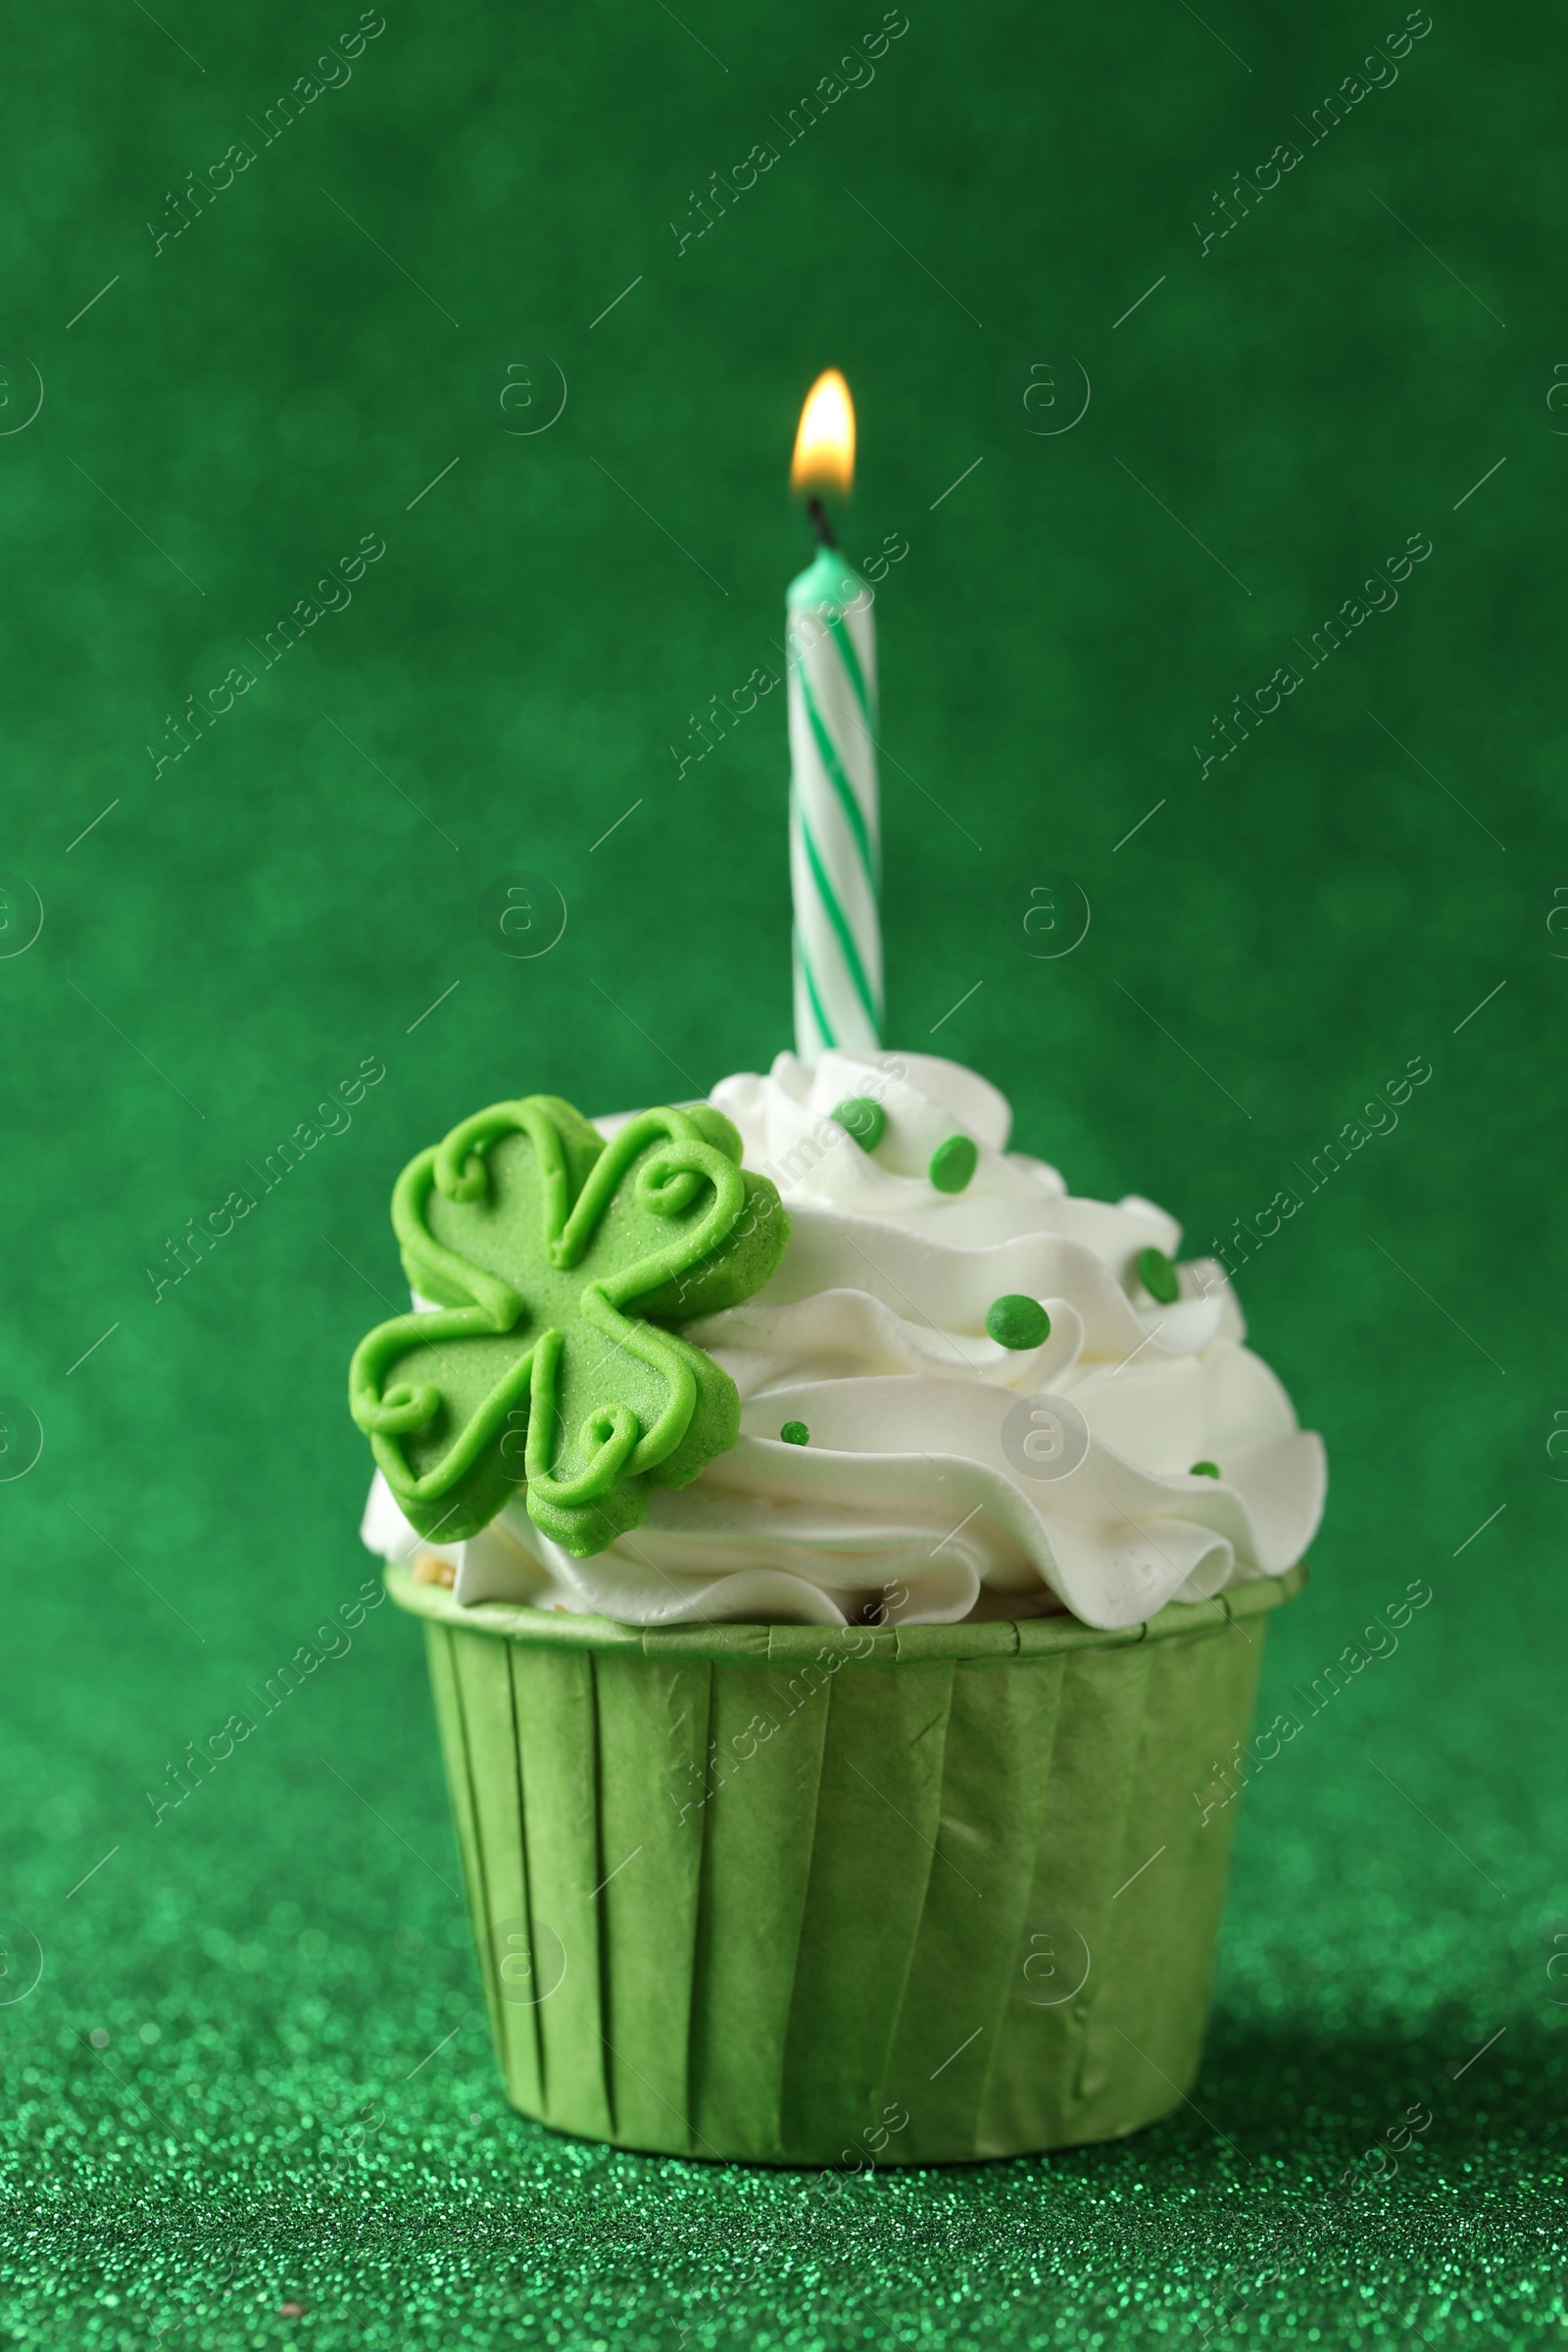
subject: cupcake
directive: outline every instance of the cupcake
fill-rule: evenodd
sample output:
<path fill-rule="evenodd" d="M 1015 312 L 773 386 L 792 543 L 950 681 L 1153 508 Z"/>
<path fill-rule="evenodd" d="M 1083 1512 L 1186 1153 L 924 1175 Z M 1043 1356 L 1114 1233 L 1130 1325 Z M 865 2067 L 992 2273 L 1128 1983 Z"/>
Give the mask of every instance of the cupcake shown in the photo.
<path fill-rule="evenodd" d="M 356 1351 L 350 1404 L 378 1461 L 363 1531 L 400 1603 L 422 1616 L 481 1971 L 499 2058 L 514 2105 L 558 2128 L 646 2150 L 820 2166 L 974 2159 L 1114 2135 L 1167 2113 L 1196 2074 L 1235 1815 L 1203 1800 L 1214 1763 L 1248 1734 L 1266 1613 L 1294 1591 L 1324 1501 L 1323 1450 L 1254 1353 L 1222 1266 L 1179 1259 L 1180 1228 L 1151 1201 L 1075 1200 L 1053 1167 L 1008 1149 L 1008 1104 L 983 1077 L 928 1055 L 833 1052 L 720 1082 L 707 1103 L 592 1120 L 546 1097 L 482 1111 L 404 1171 L 392 1212 L 415 1300 Z"/>

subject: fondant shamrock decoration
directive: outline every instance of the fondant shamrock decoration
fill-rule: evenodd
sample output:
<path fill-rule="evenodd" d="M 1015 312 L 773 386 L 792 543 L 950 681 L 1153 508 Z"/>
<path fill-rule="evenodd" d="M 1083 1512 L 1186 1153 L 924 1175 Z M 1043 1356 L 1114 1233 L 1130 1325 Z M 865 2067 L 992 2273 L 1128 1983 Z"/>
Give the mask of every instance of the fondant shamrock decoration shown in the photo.
<path fill-rule="evenodd" d="M 537 1096 L 495 1105 L 467 1119 L 406 1167 L 393 1193 L 393 1221 L 411 1287 L 437 1309 L 402 1314 L 372 1331 L 354 1353 L 349 1405 L 405 1515 L 421 1534 L 452 1544 L 478 1533 L 524 1481 L 528 1512 L 541 1531 L 579 1558 L 602 1550 L 646 1515 L 649 1486 L 684 1486 L 739 1436 L 739 1397 L 733 1382 L 710 1356 L 667 1327 L 744 1300 L 768 1279 L 788 1243 L 789 1223 L 773 1184 L 741 1167 L 742 1142 L 731 1122 L 710 1105 L 644 1110 L 608 1141 L 565 1101 Z"/>

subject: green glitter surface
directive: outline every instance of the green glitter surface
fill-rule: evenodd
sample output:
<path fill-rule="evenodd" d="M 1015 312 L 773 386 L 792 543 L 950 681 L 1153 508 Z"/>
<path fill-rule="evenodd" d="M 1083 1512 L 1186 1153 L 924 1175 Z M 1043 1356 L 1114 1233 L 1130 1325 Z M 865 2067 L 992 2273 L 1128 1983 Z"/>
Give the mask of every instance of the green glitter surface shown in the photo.
<path fill-rule="evenodd" d="M 789 117 L 881 7 L 403 8 L 270 145 L 259 123 L 358 15 L 357 0 L 236 12 L 210 0 L 89 0 L 16 20 L 0 97 L 4 778 L 0 860 L 43 901 L 37 944 L 0 956 L 0 1386 L 42 1423 L 42 1457 L 0 1487 L 0 2341 L 23 2352 L 269 2347 L 659 2348 L 1561 2345 L 1568 1989 L 1562 1136 L 1562 49 L 1555 12 L 1454 4 L 1318 145 L 1302 127 L 1405 8 L 927 7 L 793 146 Z M 1244 1796 L 1208 2051 L 1189 2106 L 1123 2145 L 846 2184 L 644 2159 L 555 2139 L 506 2110 L 486 2042 L 416 1628 L 384 1606 L 332 1635 L 369 1567 L 354 1538 L 369 1464 L 342 1401 L 353 1342 L 404 1299 L 386 1211 L 395 1171 L 476 1104 L 538 1090 L 604 1110 L 697 1093 L 789 1042 L 782 595 L 808 549 L 782 485 L 801 398 L 829 364 L 856 392 L 862 458 L 844 552 L 879 588 L 890 1037 L 981 1068 L 1014 1099 L 1018 1140 L 1100 1199 L 1145 1192 L 1184 1218 L 1189 1255 L 1250 1224 L 1240 1287 L 1257 1345 L 1330 1446 L 1332 1498 L 1308 1592 L 1271 1629 L 1260 1708 L 1304 1726 Z M 1379 563 L 1425 531 L 1434 553 L 1316 668 L 1305 646 Z M 387 548 L 269 669 L 256 648 L 367 533 Z M 257 160 L 155 256 L 167 192 L 248 137 Z M 248 660 L 258 683 L 156 776 L 166 717 Z M 1222 762 L 1212 719 L 1292 661 L 1304 682 Z M 1294 137 L 1303 160 L 1221 238 L 1213 196 Z M 258 1205 L 177 1285 L 166 1245 L 245 1186 Z M 690 196 L 771 138 L 780 159 L 703 237 Z M 176 1808 L 166 1769 L 244 1709 L 258 1728 Z M 520 875 L 566 928 L 530 961 L 494 921 Z M 1052 955 L 1063 876 L 1094 908 L 1080 946 Z M 1417 1577 L 1434 1598 L 1400 1633 L 1363 1635 Z M 1260 1211 L 1289 1185 L 1304 1205 L 1259 1244 Z M 307 1119 L 319 1135 L 286 1176 L 269 1164 Z M 1412 1056 L 1433 1076 L 1388 1109 Z"/>
<path fill-rule="evenodd" d="M 1563 2340 L 1563 2041 L 1545 1969 L 1555 1926 L 1519 1895 L 1543 1880 L 1531 1843 L 1561 1833 L 1561 1810 L 1520 1804 L 1532 1775 L 1517 1749 L 1483 1795 L 1433 1726 L 1448 1642 L 1434 1606 L 1376 1687 L 1345 1692 L 1248 1793 L 1216 2023 L 1203 2074 L 1180 2118 L 1120 2145 L 1004 2164 L 849 2180 L 641 2158 L 557 2137 L 513 2116 L 500 2097 L 482 2020 L 429 1726 L 417 1629 L 386 1606 L 156 1832 L 125 1819 L 116 1750 L 138 1745 L 132 1698 L 75 1724 L 61 1791 L 44 1796 L 24 1908 L 46 1942 L 45 1982 L 7 2016 L 8 2341 L 32 2346 L 429 2345 L 1063 2345 L 1192 2340 L 1205 2323 L 1227 2343 L 1548 2343 Z M 1308 1598 L 1274 1622 L 1266 1683 L 1283 1702 L 1292 1670 L 1316 1667 L 1331 1607 Z M 1509 1889 L 1501 1896 L 1361 1763 L 1369 1739 Z M 1390 2180 L 1362 2157 L 1415 2107 L 1432 2118 Z M 65 1904 L 74 1861 L 93 1854 L 88 1818 L 125 1834 L 122 1851 Z M 1548 1717 L 1549 1691 L 1514 1667 L 1515 1711 Z M 1479 1719 L 1502 1694 L 1484 1666 L 1468 1698 Z M 1452 2079 L 1501 2023 L 1503 2038 Z M 1512 1830 L 1488 1809 L 1514 1801 Z"/>

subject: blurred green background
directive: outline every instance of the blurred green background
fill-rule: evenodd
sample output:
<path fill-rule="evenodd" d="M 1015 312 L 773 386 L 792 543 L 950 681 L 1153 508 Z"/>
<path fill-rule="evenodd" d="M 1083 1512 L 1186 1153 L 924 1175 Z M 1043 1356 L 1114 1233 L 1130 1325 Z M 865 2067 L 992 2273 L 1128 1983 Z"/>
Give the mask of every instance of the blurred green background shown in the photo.
<path fill-rule="evenodd" d="M 3 120 L 4 1017 L 6 1463 L 3 1527 L 5 2340 L 21 2345 L 1050 2345 L 1109 2340 L 1560 2343 L 1568 1926 L 1561 1682 L 1568 1393 L 1556 1345 L 1563 1097 L 1560 622 L 1568 351 L 1560 296 L 1562 55 L 1555 12 L 1441 5 L 1400 57 L 1402 9 L 923 7 L 790 144 L 790 111 L 882 24 L 873 5 L 366 12 L 362 49 L 352 2 L 238 15 L 203 0 L 13 16 Z M 696 715 L 778 659 L 783 589 L 806 545 L 784 479 L 799 402 L 824 365 L 849 375 L 862 441 L 847 552 L 908 542 L 879 591 L 891 1042 L 970 1061 L 1014 1099 L 1018 1140 L 1091 1195 L 1145 1191 L 1183 1217 L 1194 1252 L 1260 1208 L 1415 1055 L 1433 1077 L 1241 1274 L 1254 1339 L 1331 1452 L 1331 1501 L 1310 1590 L 1272 1632 L 1263 1705 L 1315 1677 L 1414 1576 L 1435 1598 L 1247 1796 L 1205 2074 L 1176 2120 L 1124 2145 L 954 2175 L 875 2178 L 830 2209 L 787 2177 L 715 2173 L 556 2141 L 504 2109 L 487 2051 L 416 1635 L 387 1607 L 161 1825 L 146 1794 L 357 1591 L 367 1454 L 343 1404 L 348 1352 L 399 1286 L 386 1199 L 403 1160 L 478 1102 L 537 1088 L 597 1110 L 692 1093 L 790 1043 L 783 689 L 681 771 Z M 157 1299 L 149 1269 L 369 1056 L 386 1075 L 195 1271 Z M 531 961 L 497 952 L 485 894 L 522 872 L 562 894 L 564 935 Z M 1415 533 L 1433 552 L 1318 668 L 1298 650 Z M 1030 953 L 1031 892 L 1065 874 L 1093 907 L 1083 944 L 1054 961 Z M 267 634 L 368 537 L 376 562 L 269 667 Z M 1221 764 L 1212 720 L 1294 662 L 1303 684 Z M 257 680 L 176 761 L 169 720 L 246 662 Z M 698 200 L 762 142 L 779 158 L 739 200 Z M 1407 2153 L 1367 2161 L 1413 2102 L 1434 2118 Z"/>

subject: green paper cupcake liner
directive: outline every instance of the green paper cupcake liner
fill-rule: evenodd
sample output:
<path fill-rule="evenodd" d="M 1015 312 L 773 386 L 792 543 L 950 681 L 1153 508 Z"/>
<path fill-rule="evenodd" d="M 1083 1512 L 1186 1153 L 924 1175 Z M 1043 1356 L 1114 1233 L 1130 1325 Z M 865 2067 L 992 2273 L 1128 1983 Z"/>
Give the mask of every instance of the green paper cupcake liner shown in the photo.
<path fill-rule="evenodd" d="M 1234 1807 L 1211 1802 L 1215 1765 L 1248 1737 L 1268 1613 L 1301 1588 L 1305 1567 L 1110 1634 L 1064 1619 L 891 1629 L 734 1626 L 643 1630 L 593 1617 L 457 1601 L 395 1566 L 386 1579 L 394 1601 L 422 1618 L 487 2010 L 509 2098 L 523 2113 L 564 2132 L 683 2157 L 846 2168 L 1002 2157 L 1122 2135 L 1170 2112 L 1196 2078 L 1227 1875 Z"/>

